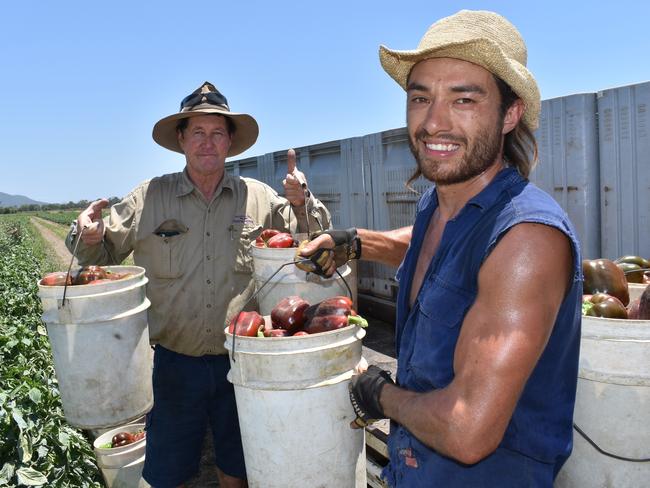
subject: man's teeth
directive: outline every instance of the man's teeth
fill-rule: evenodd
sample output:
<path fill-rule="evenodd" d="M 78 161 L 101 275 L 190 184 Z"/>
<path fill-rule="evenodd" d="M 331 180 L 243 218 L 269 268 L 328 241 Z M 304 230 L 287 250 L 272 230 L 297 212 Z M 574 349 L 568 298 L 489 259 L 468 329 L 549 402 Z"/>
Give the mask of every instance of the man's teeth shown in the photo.
<path fill-rule="evenodd" d="M 427 149 L 437 151 L 453 151 L 459 148 L 460 146 L 456 144 L 426 144 Z"/>

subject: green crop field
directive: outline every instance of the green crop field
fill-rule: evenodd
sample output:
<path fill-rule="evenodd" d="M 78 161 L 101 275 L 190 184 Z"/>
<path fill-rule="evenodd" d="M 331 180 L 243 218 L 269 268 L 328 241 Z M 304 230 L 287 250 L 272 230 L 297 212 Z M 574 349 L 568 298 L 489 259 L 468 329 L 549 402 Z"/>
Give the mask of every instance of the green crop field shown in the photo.
<path fill-rule="evenodd" d="M 68 226 L 75 220 L 81 211 L 82 210 L 63 210 L 59 211 L 41 211 L 33 213 L 32 215 L 58 224 L 62 224 Z"/>
<path fill-rule="evenodd" d="M 68 425 L 64 417 L 47 334 L 41 319 L 42 309 L 37 293 L 37 279 L 54 266 L 47 252 L 46 246 L 29 223 L 29 215 L 2 215 L 0 219 L 0 378 L 0 440 L 0 487 L 35 486 L 60 487 L 102 487 L 101 476 L 96 464 L 91 444 L 82 432 Z"/>

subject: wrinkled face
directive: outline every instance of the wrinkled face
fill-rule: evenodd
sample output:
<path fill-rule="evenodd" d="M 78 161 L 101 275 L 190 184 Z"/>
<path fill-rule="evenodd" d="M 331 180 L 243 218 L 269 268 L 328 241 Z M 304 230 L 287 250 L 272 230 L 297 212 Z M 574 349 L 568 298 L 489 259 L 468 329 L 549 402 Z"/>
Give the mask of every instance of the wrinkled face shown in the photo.
<path fill-rule="evenodd" d="M 432 58 L 417 63 L 413 68 L 409 77 L 407 91 L 407 122 L 410 146 L 423 176 L 439 185 L 446 185 L 463 182 L 481 174 L 492 165 L 500 162 L 504 134 L 515 126 L 504 127 L 504 118 L 500 114 L 500 94 L 495 80 L 490 72 L 479 66 L 465 61 L 448 58 Z"/>
<path fill-rule="evenodd" d="M 231 138 L 229 134 L 225 117 L 218 115 L 202 115 L 189 118 L 187 127 L 178 136 L 179 145 L 184 151 L 190 176 L 204 178 L 212 176 L 218 176 L 223 173 L 225 166 L 225 160 L 231 144 Z"/>

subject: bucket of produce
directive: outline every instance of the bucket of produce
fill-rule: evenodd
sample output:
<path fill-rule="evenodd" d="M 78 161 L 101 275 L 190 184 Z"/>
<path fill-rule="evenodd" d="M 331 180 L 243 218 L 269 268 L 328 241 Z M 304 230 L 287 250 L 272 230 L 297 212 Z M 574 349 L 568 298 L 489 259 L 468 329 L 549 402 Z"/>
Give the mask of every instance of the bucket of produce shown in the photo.
<path fill-rule="evenodd" d="M 555 486 L 561 488 L 579 486 L 600 486 L 606 481 L 612 486 L 644 486 L 650 478 L 650 407 L 650 304 L 650 289 L 625 306 L 625 293 L 621 293 L 621 286 L 612 285 L 621 279 L 613 272 L 601 274 L 599 287 L 594 287 L 593 275 L 585 275 L 585 291 L 592 292 L 583 296 L 583 316 L 577 392 L 574 416 L 575 427 L 573 452 L 556 479 Z M 607 287 L 619 297 L 598 291 Z M 601 263 L 601 270 L 611 269 L 608 263 Z"/>
<path fill-rule="evenodd" d="M 46 324 L 65 416 L 70 424 L 83 429 L 100 429 L 128 423 L 140 417 L 150 410 L 153 403 L 151 380 L 152 368 L 152 353 L 149 343 L 147 312 L 150 303 L 145 294 L 146 279 L 143 268 L 135 266 L 85 267 L 69 276 L 65 273 L 49 274 L 39 281 L 39 294 L 43 307 L 43 320 Z"/>
<path fill-rule="evenodd" d="M 357 290 L 357 278 L 351 267 L 346 264 L 338 268 L 338 273 L 330 278 L 325 278 L 302 270 L 291 264 L 295 261 L 298 242 L 306 236 L 299 234 L 295 236 L 270 229 L 265 229 L 252 248 L 252 252 L 254 271 L 254 278 L 258 292 L 257 297 L 260 313 L 264 315 L 270 314 L 271 310 L 282 298 L 293 295 L 297 295 L 311 302 L 316 303 L 326 298 L 341 295 L 349 295 L 356 304 Z"/>
<path fill-rule="evenodd" d="M 149 486 L 142 479 L 142 471 L 144 463 L 146 444 L 144 424 L 131 424 L 112 429 L 101 435 L 93 442 L 94 451 L 106 484 L 109 488 L 128 487 L 140 487 Z"/>
<path fill-rule="evenodd" d="M 270 488 L 296 486 L 308 488 L 337 486 L 366 488 L 365 434 L 363 429 L 354 430 L 348 425 L 356 418 L 347 393 L 349 381 L 361 361 L 361 339 L 365 336 L 364 320 L 355 313 L 348 297 L 335 297 L 312 304 L 297 295 L 280 300 L 269 316 L 263 317 L 255 312 L 243 312 L 234 318 L 226 330 L 226 348 L 230 350 L 231 369 L 227 378 L 234 384 L 249 486 Z M 233 354 L 233 337 L 238 345 Z"/>

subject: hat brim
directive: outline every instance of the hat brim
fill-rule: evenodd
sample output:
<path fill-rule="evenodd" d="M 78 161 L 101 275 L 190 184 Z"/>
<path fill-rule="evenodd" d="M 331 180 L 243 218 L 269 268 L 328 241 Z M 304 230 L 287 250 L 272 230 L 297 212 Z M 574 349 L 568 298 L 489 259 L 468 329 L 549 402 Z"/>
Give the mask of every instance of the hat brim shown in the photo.
<path fill-rule="evenodd" d="M 228 117 L 233 123 L 235 128 L 230 149 L 227 155 L 229 157 L 237 155 L 243 152 L 249 148 L 256 142 L 259 132 L 259 128 L 257 123 L 254 118 L 247 114 L 230 112 L 216 106 L 208 106 L 210 107 L 196 109 L 186 112 L 182 112 L 171 115 L 162 119 L 155 124 L 152 133 L 153 138 L 158 144 L 167 149 L 184 154 L 184 153 L 178 142 L 177 129 L 178 122 L 182 119 L 203 115 L 209 115 L 213 114 Z"/>
<path fill-rule="evenodd" d="M 507 57 L 495 42 L 485 38 L 479 38 L 471 40 L 443 44 L 420 50 L 403 51 L 391 50 L 382 45 L 379 50 L 380 61 L 383 68 L 402 88 L 406 90 L 409 75 L 414 65 L 423 60 L 431 58 L 452 58 L 467 61 L 480 66 L 486 69 L 501 79 L 523 100 L 525 107 L 523 121 L 531 131 L 537 130 L 541 104 L 540 93 L 536 81 L 528 69 L 518 62 Z"/>

